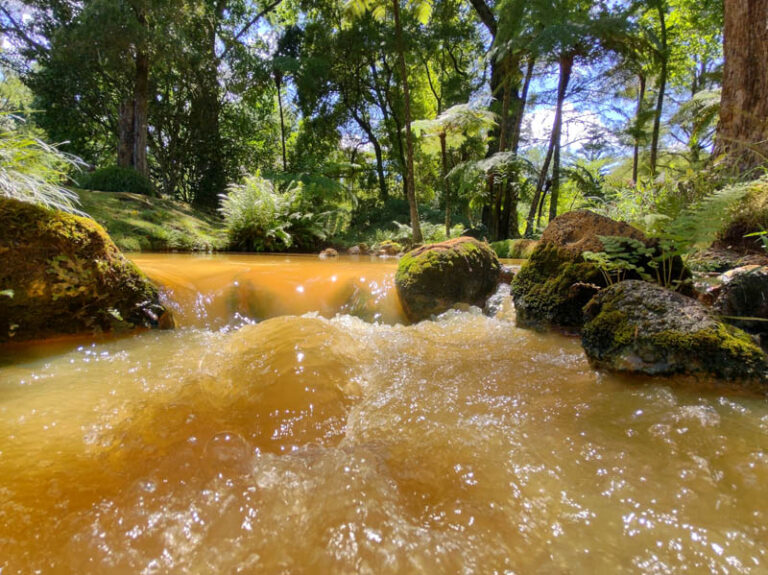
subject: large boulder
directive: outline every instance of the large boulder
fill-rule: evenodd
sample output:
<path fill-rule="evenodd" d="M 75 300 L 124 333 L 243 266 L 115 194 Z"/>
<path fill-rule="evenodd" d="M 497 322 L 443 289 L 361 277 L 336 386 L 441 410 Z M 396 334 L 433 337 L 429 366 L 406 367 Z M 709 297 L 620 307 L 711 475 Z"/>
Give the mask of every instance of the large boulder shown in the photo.
<path fill-rule="evenodd" d="M 400 260 L 395 280 L 397 291 L 403 308 L 409 320 L 416 322 L 446 311 L 458 303 L 462 303 L 482 307 L 487 299 L 494 291 L 500 280 L 501 266 L 494 252 L 484 243 L 470 237 L 462 237 L 439 243 L 422 246 L 407 253 Z"/>
<path fill-rule="evenodd" d="M 0 198 L 0 294 L 0 342 L 37 339 L 66 334 L 100 331 L 137 326 L 171 327 L 170 314 L 159 304 L 157 288 L 129 261 L 124 257 L 100 225 L 89 219 L 10 199 Z"/>
<path fill-rule="evenodd" d="M 768 335 L 768 267 L 759 265 L 749 265 L 730 270 L 720 276 L 721 284 L 716 290 L 716 298 L 713 305 L 713 310 L 722 316 L 724 320 L 746 331 L 764 336 Z"/>
<path fill-rule="evenodd" d="M 721 321 L 705 307 L 694 299 L 648 282 L 629 280 L 621 282 L 599 292 L 585 308 L 586 322 L 582 331 L 582 344 L 587 355 L 593 365 L 615 371 L 655 375 L 688 374 L 701 374 L 724 378 L 764 380 L 768 371 L 765 354 L 747 333 Z"/>
<path fill-rule="evenodd" d="M 654 246 L 653 240 L 649 240 L 641 231 L 626 223 L 613 220 L 586 210 L 577 210 L 562 215 L 551 222 L 544 232 L 540 242 L 513 281 L 512 289 L 519 325 L 542 327 L 553 325 L 577 329 L 581 327 L 584 319 L 582 309 L 598 290 L 608 285 L 608 281 L 598 267 L 583 258 L 584 252 L 600 252 L 605 249 L 600 236 L 619 237 L 643 243 L 646 248 Z M 689 273 L 684 270 L 681 259 L 676 257 L 674 277 L 688 278 Z M 635 279 L 640 277 L 637 273 L 628 270 L 623 279 Z M 646 261 L 638 263 L 647 265 L 647 256 Z"/>

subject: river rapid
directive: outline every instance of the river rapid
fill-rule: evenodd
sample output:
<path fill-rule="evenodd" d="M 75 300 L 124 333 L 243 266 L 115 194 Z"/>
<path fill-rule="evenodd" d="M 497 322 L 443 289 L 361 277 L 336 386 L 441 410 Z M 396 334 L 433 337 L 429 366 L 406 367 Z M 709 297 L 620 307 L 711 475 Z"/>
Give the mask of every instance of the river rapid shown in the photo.
<path fill-rule="evenodd" d="M 393 286 L 395 262 L 365 258 L 322 261 L 308 257 L 135 255 L 137 264 L 165 287 L 179 323 L 179 329 L 0 348 L 0 574 L 26 573 L 554 573 L 768 573 L 768 403 L 762 392 L 686 379 L 634 379 L 597 372 L 589 366 L 576 337 L 516 328 L 512 303 L 502 292 L 490 315 L 475 309 L 448 312 L 435 320 L 405 326 Z"/>

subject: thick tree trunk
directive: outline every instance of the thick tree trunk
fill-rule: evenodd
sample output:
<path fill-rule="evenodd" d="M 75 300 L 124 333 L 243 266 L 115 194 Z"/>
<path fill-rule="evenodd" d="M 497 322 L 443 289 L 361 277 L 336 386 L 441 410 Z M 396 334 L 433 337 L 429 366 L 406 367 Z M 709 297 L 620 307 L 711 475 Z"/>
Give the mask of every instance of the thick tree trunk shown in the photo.
<path fill-rule="evenodd" d="M 134 101 L 130 99 L 122 102 L 119 107 L 118 112 L 118 139 L 117 162 L 118 166 L 125 168 L 131 168 L 134 163 Z"/>
<path fill-rule="evenodd" d="M 639 165 L 640 143 L 646 87 L 646 79 L 644 74 L 639 74 L 639 91 L 636 112 L 633 157 L 633 163 L 632 180 L 636 186 L 639 176 Z"/>
<path fill-rule="evenodd" d="M 714 155 L 725 155 L 727 164 L 738 170 L 745 171 L 760 165 L 768 164 L 768 2 L 764 0 L 725 0 L 724 54 L 725 58 L 720 114 Z"/>
<path fill-rule="evenodd" d="M 666 0 L 657 0 L 658 13 L 660 24 L 661 59 L 656 108 L 654 118 L 650 156 L 650 168 L 652 177 L 656 177 L 658 158 L 658 153 L 660 137 L 660 129 L 667 82 L 668 78 L 668 63 L 669 57 L 667 39 L 666 14 Z"/>
<path fill-rule="evenodd" d="M 555 127 L 556 133 L 553 137 L 555 145 L 553 163 L 549 218 L 550 222 L 556 218 L 559 198 L 560 176 L 561 139 L 562 127 L 562 110 L 573 66 L 574 57 L 571 55 L 561 57 L 559 64 L 559 81 L 557 103 Z"/>
<path fill-rule="evenodd" d="M 518 192 L 513 189 L 512 177 L 505 181 L 503 214 L 501 228 L 504 233 L 503 239 L 520 237 L 518 217 Z M 514 118 L 512 135 L 510 139 L 509 148 L 514 154 L 518 153 L 522 129 L 522 124 L 535 62 L 533 58 L 529 58 L 521 94 L 518 99 Z"/>
<path fill-rule="evenodd" d="M 396 38 L 403 93 L 404 115 L 406 144 L 407 180 L 407 191 L 410 213 L 413 241 L 420 244 L 423 240 L 420 225 L 415 189 L 413 137 L 411 131 L 411 121 L 410 96 L 408 82 L 408 77 L 400 16 L 399 0 L 393 0 L 393 8 Z"/>
<path fill-rule="evenodd" d="M 148 137 L 148 114 L 149 92 L 149 57 L 146 51 L 138 50 L 136 57 L 136 71 L 134 105 L 134 140 L 133 163 L 135 170 L 148 177 L 149 173 L 147 157 Z"/>

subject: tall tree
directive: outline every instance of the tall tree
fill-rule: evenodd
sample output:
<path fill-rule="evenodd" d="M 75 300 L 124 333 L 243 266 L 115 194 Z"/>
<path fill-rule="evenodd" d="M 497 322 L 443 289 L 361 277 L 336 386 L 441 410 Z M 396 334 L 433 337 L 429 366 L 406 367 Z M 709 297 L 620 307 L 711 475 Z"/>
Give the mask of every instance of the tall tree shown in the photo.
<path fill-rule="evenodd" d="M 768 164 L 768 5 L 765 0 L 725 0 L 724 52 L 725 61 L 720 113 L 715 151 L 715 155 L 725 155 L 727 163 L 740 170 L 749 170 L 759 165 Z"/>

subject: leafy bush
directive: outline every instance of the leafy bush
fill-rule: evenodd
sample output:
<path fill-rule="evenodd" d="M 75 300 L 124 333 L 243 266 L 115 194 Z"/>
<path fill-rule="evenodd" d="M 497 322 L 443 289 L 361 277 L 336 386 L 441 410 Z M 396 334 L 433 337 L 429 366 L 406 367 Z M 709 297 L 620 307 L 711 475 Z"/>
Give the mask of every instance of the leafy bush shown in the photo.
<path fill-rule="evenodd" d="M 735 204 L 727 213 L 726 223 L 717 235 L 724 244 L 756 249 L 763 246 L 764 233 L 768 228 L 768 176 L 764 176 L 745 185 L 748 190 L 743 200 Z"/>
<path fill-rule="evenodd" d="M 722 228 L 730 208 L 744 198 L 753 189 L 753 184 L 736 184 L 724 188 L 707 196 L 692 206 L 683 210 L 674 218 L 659 214 L 649 214 L 644 219 L 647 235 L 655 241 L 649 245 L 632 238 L 600 236 L 605 250 L 598 252 L 583 252 L 583 257 L 598 267 L 609 285 L 622 280 L 630 273 L 636 273 L 645 280 L 655 282 L 665 287 L 676 289 L 680 286 L 689 259 L 697 252 L 710 246 Z M 675 265 L 677 259 L 682 262 L 682 266 Z"/>
<path fill-rule="evenodd" d="M 533 251 L 539 243 L 535 240 L 527 239 L 508 239 L 491 243 L 490 246 L 499 258 L 510 259 L 528 259 Z"/>
<path fill-rule="evenodd" d="M 246 178 L 243 184 L 230 184 L 228 193 L 221 195 L 221 204 L 220 211 L 225 220 L 232 248 L 248 251 L 283 251 L 296 243 L 302 247 L 312 244 L 325 237 L 325 230 L 322 224 L 323 217 L 328 214 L 317 215 L 300 211 L 301 197 L 301 185 L 292 185 L 282 194 L 271 181 L 265 179 L 258 173 Z"/>
<path fill-rule="evenodd" d="M 444 241 L 448 239 L 461 236 L 465 229 L 464 225 L 458 224 L 451 228 L 450 238 L 447 236 L 444 224 L 437 224 L 426 221 L 421 221 L 421 228 L 424 244 L 435 243 Z M 394 221 L 393 223 L 397 228 L 392 239 L 403 245 L 410 245 L 412 241 L 412 230 L 411 226 Z"/>
<path fill-rule="evenodd" d="M 108 192 L 124 192 L 150 196 L 156 196 L 155 191 L 150 180 L 135 170 L 116 166 L 108 166 L 83 175 L 79 180 L 79 186 L 85 189 Z"/>
<path fill-rule="evenodd" d="M 40 204 L 65 211 L 81 213 L 74 208 L 78 200 L 76 194 L 59 185 L 69 169 L 83 164 L 79 159 L 62 152 L 55 147 L 21 131 L 12 121 L 8 128 L 0 133 L 0 196 L 36 204 Z"/>

